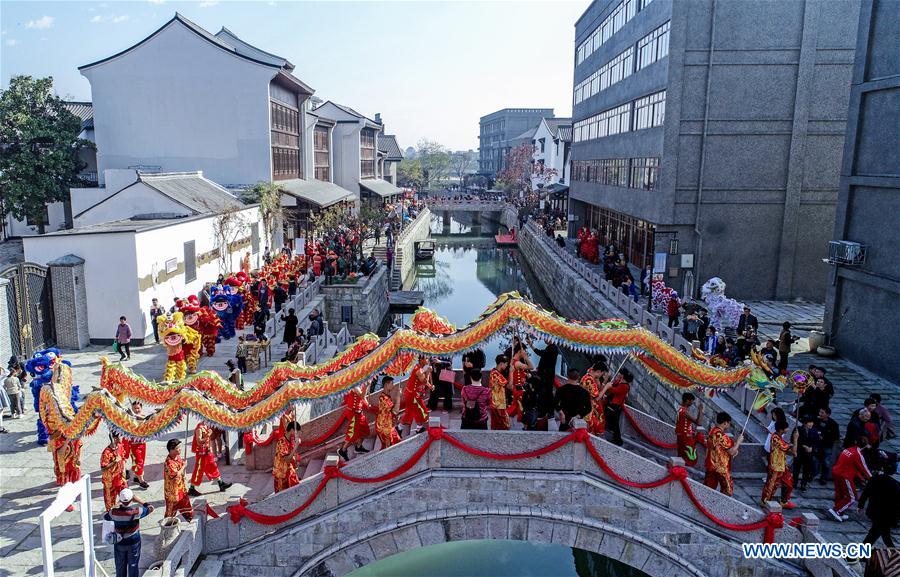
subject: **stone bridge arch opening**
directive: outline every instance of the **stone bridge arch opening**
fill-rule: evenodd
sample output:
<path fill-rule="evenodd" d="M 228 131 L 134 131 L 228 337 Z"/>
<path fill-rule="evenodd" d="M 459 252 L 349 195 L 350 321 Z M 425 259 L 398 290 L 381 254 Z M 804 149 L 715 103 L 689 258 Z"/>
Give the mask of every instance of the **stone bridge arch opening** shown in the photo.
<path fill-rule="evenodd" d="M 360 533 L 353 538 L 327 548 L 310 558 L 293 573 L 291 577 L 341 577 L 374 563 L 407 552 L 446 544 L 480 540 L 521 541 L 538 544 L 552 544 L 585 551 L 616 561 L 634 571 L 634 577 L 668 577 L 683 576 L 708 577 L 705 573 L 687 559 L 666 547 L 620 527 L 599 521 L 532 507 L 510 507 L 467 506 L 454 509 L 442 509 L 401 518 L 392 524 Z"/>

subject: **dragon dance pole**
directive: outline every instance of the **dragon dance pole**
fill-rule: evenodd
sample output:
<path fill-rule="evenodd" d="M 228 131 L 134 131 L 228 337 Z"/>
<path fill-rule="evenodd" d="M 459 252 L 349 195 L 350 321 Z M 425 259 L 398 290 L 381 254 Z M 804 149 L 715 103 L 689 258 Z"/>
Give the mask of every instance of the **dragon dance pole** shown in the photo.
<path fill-rule="evenodd" d="M 183 458 L 186 463 L 187 455 L 187 443 L 189 431 L 189 423 L 190 417 L 189 413 L 185 413 L 186 426 L 185 427 L 185 439 L 183 453 Z"/>
<path fill-rule="evenodd" d="M 743 435 L 747 426 L 749 422 L 750 417 L 753 411 L 759 396 L 760 392 L 763 389 L 758 389 L 756 392 L 753 403 L 748 411 L 746 419 L 741 431 L 740 435 Z"/>

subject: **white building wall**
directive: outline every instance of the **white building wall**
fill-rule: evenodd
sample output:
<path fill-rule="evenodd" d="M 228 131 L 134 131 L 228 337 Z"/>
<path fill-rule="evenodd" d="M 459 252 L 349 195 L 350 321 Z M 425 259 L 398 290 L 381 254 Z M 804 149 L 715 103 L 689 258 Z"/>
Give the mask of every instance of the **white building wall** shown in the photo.
<path fill-rule="evenodd" d="M 114 336 L 119 316 L 126 315 L 132 328 L 135 338 L 139 338 L 141 329 L 141 309 L 139 304 L 137 286 L 137 270 L 134 233 L 122 233 L 91 234 L 26 237 L 23 242 L 26 261 L 34 262 L 44 265 L 60 257 L 73 254 L 85 260 L 84 280 L 87 303 L 89 336 L 93 340 L 111 341 Z"/>
<path fill-rule="evenodd" d="M 568 172 L 564 163 L 564 157 L 565 143 L 561 141 L 555 143 L 553 136 L 545 122 L 541 122 L 536 131 L 534 137 L 534 149 L 533 158 L 537 166 L 540 160 L 544 160 L 545 171 L 549 169 L 556 169 L 558 175 L 550 181 L 532 176 L 532 186 L 533 190 L 537 189 L 538 183 L 542 183 L 546 186 L 558 182 L 561 177 L 563 179 L 562 184 L 568 184 Z M 544 152 L 540 151 L 540 140 L 544 138 Z"/>
<path fill-rule="evenodd" d="M 81 72 L 91 82 L 100 175 L 107 168 L 125 168 L 136 165 L 155 166 L 166 172 L 202 170 L 207 178 L 224 185 L 248 185 L 271 180 L 269 109 L 269 83 L 276 71 L 272 68 L 241 59 L 213 45 L 174 20 L 156 36 L 125 54 Z"/>
<path fill-rule="evenodd" d="M 130 218 L 138 214 L 175 214 L 187 216 L 192 213 L 189 209 L 143 183 L 137 183 L 117 193 L 114 198 L 98 205 L 79 215 L 74 215 L 74 227 L 77 228 L 89 225 L 110 222 Z"/>
<path fill-rule="evenodd" d="M 195 243 L 195 252 L 197 257 L 217 247 L 214 229 L 216 216 L 138 233 L 135 240 L 137 254 L 141 255 L 137 267 L 136 278 L 141 279 L 148 275 L 155 280 L 160 271 L 165 271 L 165 262 L 170 259 L 177 259 L 177 263 L 184 263 L 184 245 L 192 239 Z M 251 246 L 230 254 L 227 270 L 221 270 L 219 259 L 203 265 L 198 262 L 196 279 L 188 283 L 184 273 L 140 291 L 137 296 L 141 312 L 141 323 L 135 323 L 131 325 L 135 332 L 142 331 L 144 335 L 152 335 L 149 313 L 152 298 L 156 297 L 167 309 L 172 306 L 175 298 L 199 293 L 206 282 L 214 282 L 220 273 L 237 272 L 240 268 L 240 260 L 246 252 L 252 252 Z M 262 226 L 258 207 L 242 210 L 240 214 L 245 223 L 245 230 L 237 238 L 249 237 L 251 224 L 258 223 L 261 232 Z M 251 256 L 251 264 L 256 267 L 257 261 Z"/>
<path fill-rule="evenodd" d="M 358 200 L 360 196 L 359 190 L 360 172 L 360 131 L 363 124 L 349 123 L 338 123 L 334 129 L 332 139 L 332 156 L 334 163 L 332 167 L 333 181 L 344 189 L 355 193 Z"/>

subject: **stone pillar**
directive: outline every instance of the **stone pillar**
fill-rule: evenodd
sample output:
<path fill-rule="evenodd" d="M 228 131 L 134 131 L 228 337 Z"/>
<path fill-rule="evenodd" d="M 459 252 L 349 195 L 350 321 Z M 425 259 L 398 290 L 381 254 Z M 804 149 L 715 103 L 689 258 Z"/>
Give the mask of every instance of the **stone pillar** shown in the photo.
<path fill-rule="evenodd" d="M 427 464 L 430 469 L 439 469 L 441 465 L 441 442 L 435 442 L 429 448 L 427 454 Z M 428 422 L 428 429 L 437 428 L 441 428 L 441 416 L 430 416 Z"/>
<path fill-rule="evenodd" d="M 588 456 L 587 449 L 583 443 L 575 443 L 573 446 L 573 470 L 576 472 L 583 472 L 586 467 Z M 575 419 L 572 423 L 572 430 L 587 430 L 587 423 L 582 419 Z M 591 442 L 589 439 L 587 442 Z"/>
<path fill-rule="evenodd" d="M 8 298 L 7 291 L 14 290 L 10 281 L 4 278 L 0 278 L 0 359 L 8 359 L 14 354 L 19 354 L 19 351 L 12 351 L 12 332 L 10 322 L 10 312 L 8 306 Z"/>
<path fill-rule="evenodd" d="M 85 260 L 75 255 L 69 254 L 48 263 L 51 284 L 56 341 L 58 348 L 81 350 L 91 344 L 88 329 L 87 304 L 84 271 Z"/>

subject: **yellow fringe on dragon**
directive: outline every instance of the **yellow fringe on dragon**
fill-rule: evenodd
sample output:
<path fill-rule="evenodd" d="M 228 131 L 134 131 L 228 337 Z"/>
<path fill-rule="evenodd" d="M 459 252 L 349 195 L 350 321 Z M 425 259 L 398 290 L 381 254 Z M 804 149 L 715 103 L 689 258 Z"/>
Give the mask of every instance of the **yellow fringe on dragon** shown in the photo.
<path fill-rule="evenodd" d="M 647 330 L 617 322 L 607 324 L 575 322 L 563 318 L 514 294 L 505 294 L 493 303 L 482 316 L 465 327 L 448 334 L 436 336 L 403 329 L 396 332 L 379 344 L 374 336 L 358 341 L 342 354 L 342 360 L 328 366 L 330 370 L 279 363 L 255 388 L 240 392 L 218 374 L 204 372 L 172 385 L 158 385 L 144 380 L 118 365 L 104 365 L 100 391 L 89 394 L 79 413 L 73 417 L 60 413 L 61 393 L 53 389 L 49 410 L 56 411 L 66 438 L 81 437 L 96 417 L 102 417 L 112 426 L 135 438 L 154 438 L 175 427 L 184 413 L 191 413 L 221 428 L 247 430 L 272 419 L 297 402 L 341 394 L 353 387 L 368 383 L 390 366 L 400 364 L 398 358 L 410 358 L 416 354 L 443 356 L 458 354 L 475 348 L 499 334 L 511 323 L 517 324 L 522 331 L 558 344 L 588 353 L 627 354 L 666 384 L 681 389 L 704 387 L 709 389 L 728 388 L 742 384 L 749 372 L 749 368 L 722 369 L 703 364 L 682 354 Z M 124 394 L 162 406 L 155 412 L 143 418 L 135 418 L 115 396 Z"/>

